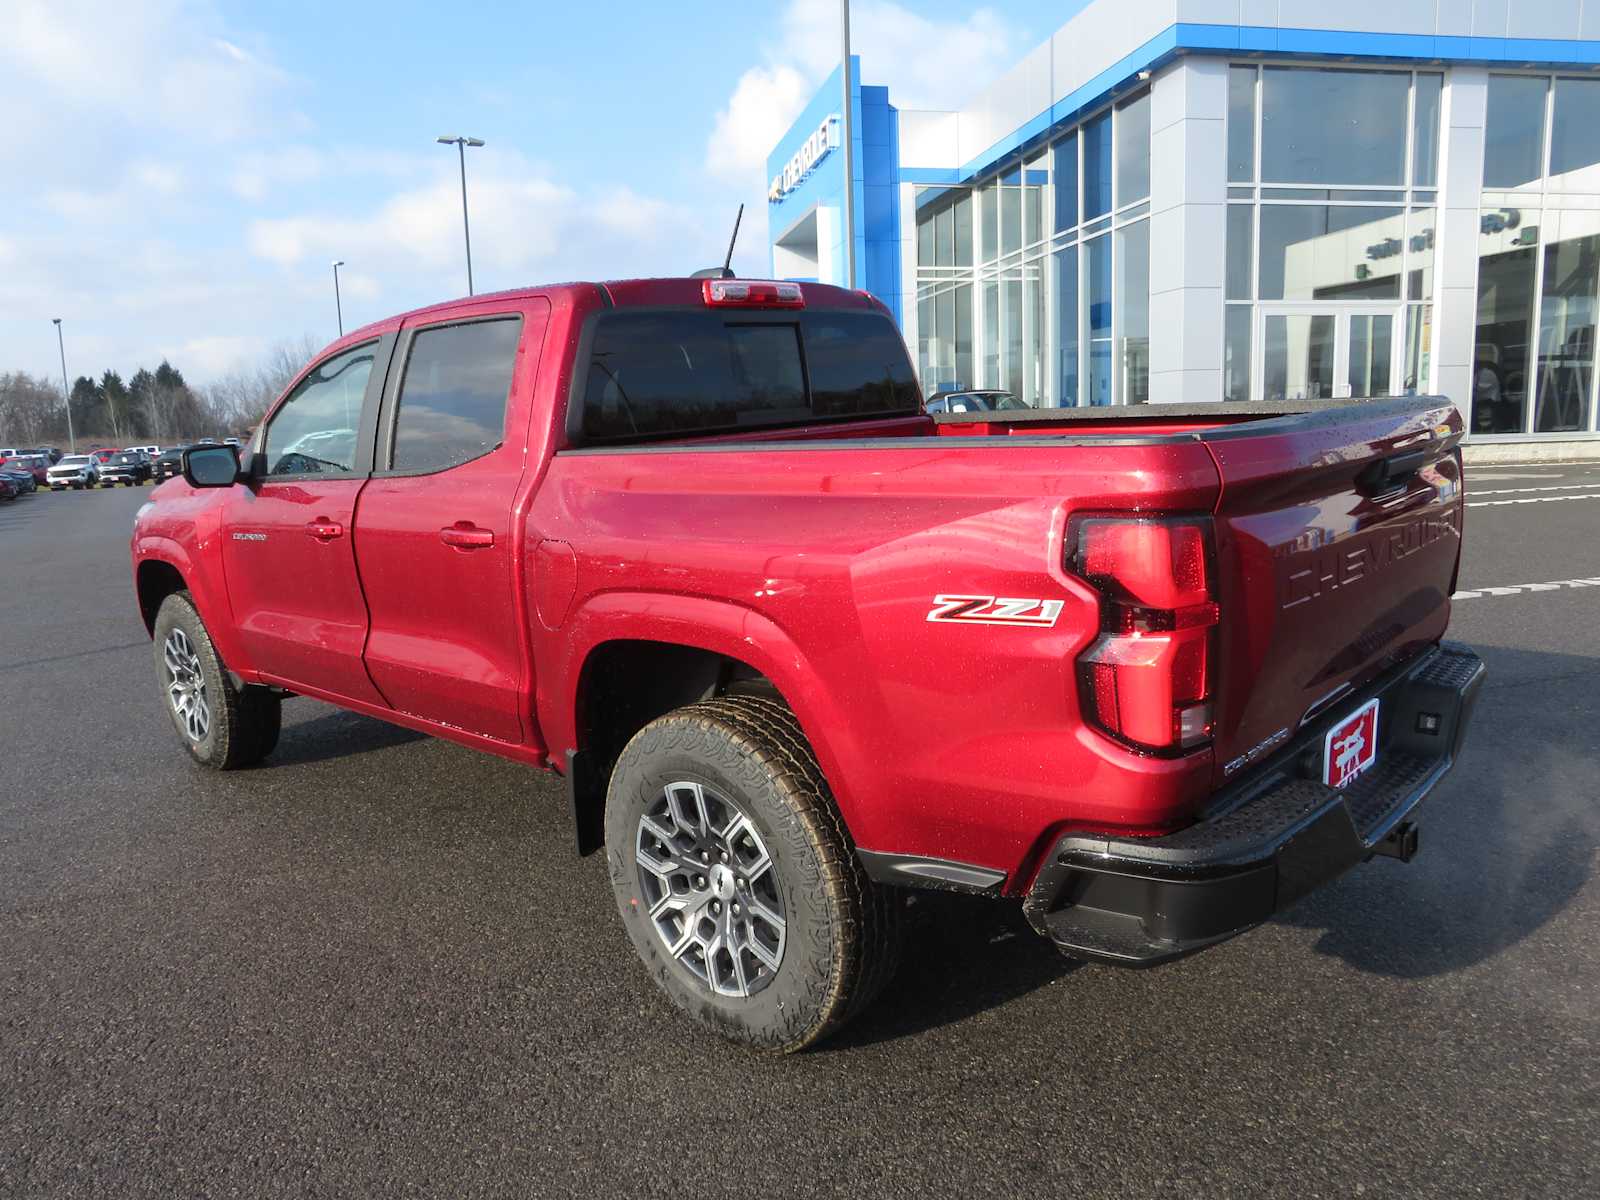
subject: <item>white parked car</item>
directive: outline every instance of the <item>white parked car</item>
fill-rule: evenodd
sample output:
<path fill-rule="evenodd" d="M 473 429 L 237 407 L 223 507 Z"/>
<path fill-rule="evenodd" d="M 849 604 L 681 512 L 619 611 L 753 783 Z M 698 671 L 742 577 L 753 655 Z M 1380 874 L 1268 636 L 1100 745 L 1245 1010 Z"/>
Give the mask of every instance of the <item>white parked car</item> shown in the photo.
<path fill-rule="evenodd" d="M 49 469 L 47 475 L 49 485 L 54 492 L 69 486 L 75 490 L 98 485 L 100 472 L 98 459 L 92 455 L 67 455 Z"/>

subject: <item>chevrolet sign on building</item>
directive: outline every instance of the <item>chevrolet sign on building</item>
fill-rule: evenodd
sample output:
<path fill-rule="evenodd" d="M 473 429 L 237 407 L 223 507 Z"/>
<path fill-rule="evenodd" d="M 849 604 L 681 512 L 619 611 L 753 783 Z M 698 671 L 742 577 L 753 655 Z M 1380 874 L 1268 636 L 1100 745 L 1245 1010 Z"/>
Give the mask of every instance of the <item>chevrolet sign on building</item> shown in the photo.
<path fill-rule="evenodd" d="M 769 202 L 775 203 L 794 190 L 817 164 L 841 144 L 839 131 L 840 119 L 836 114 L 825 118 L 771 181 L 768 194 Z"/>

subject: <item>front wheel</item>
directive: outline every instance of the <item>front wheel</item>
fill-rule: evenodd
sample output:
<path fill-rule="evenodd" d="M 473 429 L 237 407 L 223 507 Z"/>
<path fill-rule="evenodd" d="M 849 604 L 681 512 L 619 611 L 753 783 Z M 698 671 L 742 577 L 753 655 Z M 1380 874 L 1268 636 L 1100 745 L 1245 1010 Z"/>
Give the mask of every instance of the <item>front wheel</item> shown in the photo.
<path fill-rule="evenodd" d="M 198 763 L 221 771 L 256 765 L 276 747 L 281 726 L 281 700 L 268 689 L 253 685 L 236 686 L 226 671 L 198 613 L 186 591 L 167 596 L 158 611 L 154 631 L 155 662 L 166 708 L 187 750 Z"/>
<path fill-rule="evenodd" d="M 616 763 L 607 798 L 605 829 L 610 873 L 618 907 L 631 941 L 656 983 L 686 1015 L 711 1031 L 748 1046 L 792 1052 L 825 1038 L 867 1006 L 891 976 L 899 958 L 898 896 L 866 878 L 823 775 L 792 712 L 777 700 L 740 695 L 693 705 L 651 722 L 629 742 Z"/>

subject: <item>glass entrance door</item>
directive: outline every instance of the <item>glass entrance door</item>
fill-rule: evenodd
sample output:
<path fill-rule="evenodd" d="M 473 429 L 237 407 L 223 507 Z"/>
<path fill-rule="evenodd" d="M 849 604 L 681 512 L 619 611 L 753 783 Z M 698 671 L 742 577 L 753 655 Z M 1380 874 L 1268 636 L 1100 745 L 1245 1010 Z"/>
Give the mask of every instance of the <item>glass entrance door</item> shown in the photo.
<path fill-rule="evenodd" d="M 1393 306 L 1262 305 L 1258 311 L 1256 380 L 1259 400 L 1291 400 L 1392 395 L 1397 368 L 1399 310 Z"/>

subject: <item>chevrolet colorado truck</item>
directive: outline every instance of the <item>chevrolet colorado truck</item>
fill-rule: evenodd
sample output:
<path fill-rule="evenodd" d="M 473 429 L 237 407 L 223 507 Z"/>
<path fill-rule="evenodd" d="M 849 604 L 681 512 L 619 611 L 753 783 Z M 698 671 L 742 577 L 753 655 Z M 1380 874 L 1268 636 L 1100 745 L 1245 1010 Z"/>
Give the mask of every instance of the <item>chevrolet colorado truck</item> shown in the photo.
<path fill-rule="evenodd" d="M 621 923 L 656 984 L 695 1022 L 750 1045 L 793 1051 L 826 1036 L 869 1002 L 894 969 L 904 888 L 945 888 L 1020 902 L 1033 927 L 1069 956 L 1135 966 L 1162 962 L 1240 934 L 1374 854 L 1408 859 L 1417 846 L 1412 813 L 1457 757 L 1484 667 L 1472 650 L 1444 641 L 1461 549 L 1461 421 L 1449 401 L 1420 396 L 1354 402 L 925 414 L 904 343 L 883 306 L 864 292 L 725 277 L 573 284 L 474 297 L 399 316 L 347 335 L 320 354 L 278 400 L 247 446 L 196 446 L 138 514 L 131 544 L 137 605 L 152 639 L 162 701 L 194 760 L 223 771 L 259 763 L 278 741 L 282 700 L 307 695 L 564 776 L 578 851 L 605 849 Z"/>

